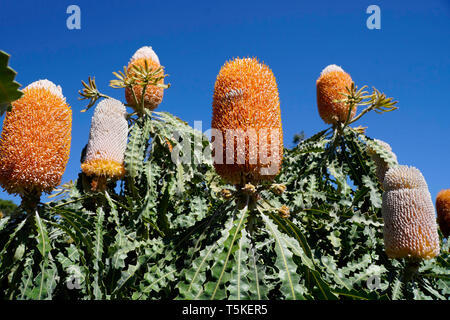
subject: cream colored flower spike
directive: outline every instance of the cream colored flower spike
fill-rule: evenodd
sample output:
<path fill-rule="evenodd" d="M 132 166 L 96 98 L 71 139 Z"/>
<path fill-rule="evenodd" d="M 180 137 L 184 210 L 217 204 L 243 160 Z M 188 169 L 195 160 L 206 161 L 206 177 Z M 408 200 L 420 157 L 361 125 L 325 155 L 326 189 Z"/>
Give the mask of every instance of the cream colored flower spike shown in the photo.
<path fill-rule="evenodd" d="M 430 193 L 426 182 L 423 176 L 419 170 L 413 167 L 403 166 L 398 166 L 387 171 L 384 182 L 384 188 L 382 209 L 382 213 L 384 221 L 384 235 L 385 249 L 389 258 L 404 258 L 409 257 L 416 258 L 429 259 L 434 257 L 439 254 L 440 249 L 434 208 Z"/>
<path fill-rule="evenodd" d="M 402 165 L 395 168 L 397 170 L 392 170 L 387 172 L 384 181 L 384 190 L 386 191 L 404 189 L 411 189 L 428 188 L 427 184 L 422 174 L 417 168 Z"/>
<path fill-rule="evenodd" d="M 150 58 L 151 59 L 158 64 L 160 64 L 159 58 L 151 46 L 144 46 L 137 50 L 130 60 L 130 64 L 131 63 L 136 60 L 143 58 L 146 59 Z"/>
<path fill-rule="evenodd" d="M 126 108 L 120 101 L 113 99 L 105 99 L 98 104 L 95 110 L 92 120 L 89 141 L 87 146 L 85 159 L 81 169 L 88 175 L 101 176 L 112 178 L 120 178 L 126 173 L 123 165 L 125 149 L 126 149 L 128 132 L 128 124 L 126 118 Z"/>

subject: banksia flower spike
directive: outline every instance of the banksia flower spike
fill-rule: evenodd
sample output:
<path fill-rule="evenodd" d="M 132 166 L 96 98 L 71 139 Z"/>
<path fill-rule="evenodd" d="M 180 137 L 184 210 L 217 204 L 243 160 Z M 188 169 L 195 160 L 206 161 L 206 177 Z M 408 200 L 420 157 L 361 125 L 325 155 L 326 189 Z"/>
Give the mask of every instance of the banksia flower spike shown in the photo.
<path fill-rule="evenodd" d="M 124 155 L 127 143 L 128 129 L 128 124 L 126 118 L 126 108 L 120 101 L 110 98 L 101 101 L 96 108 L 92 120 L 89 139 L 84 160 L 81 166 L 82 170 L 86 175 L 104 179 L 108 178 L 114 180 L 122 178 L 125 174 L 124 159 Z"/>
<path fill-rule="evenodd" d="M 438 194 L 436 199 L 437 219 L 440 229 L 446 239 L 450 234 L 450 189 L 445 190 L 441 190 Z"/>
<path fill-rule="evenodd" d="M 347 121 L 349 109 L 349 105 L 344 102 L 338 102 L 334 100 L 341 100 L 345 98 L 341 93 L 348 93 L 346 88 L 350 88 L 352 84 L 352 79 L 349 74 L 345 72 L 342 68 L 336 65 L 329 65 L 322 71 L 320 76 L 316 82 L 317 94 L 317 101 L 319 114 L 325 123 L 332 124 L 343 123 Z M 354 105 L 349 120 L 350 120 L 356 115 L 356 105 Z"/>
<path fill-rule="evenodd" d="M 387 154 L 387 156 L 391 158 L 391 162 L 386 161 L 375 149 L 368 145 L 367 151 L 371 158 L 375 162 L 376 168 L 376 174 L 380 182 L 383 183 L 386 172 L 393 166 L 393 163 L 397 163 L 397 159 L 396 155 L 392 151 L 391 147 L 388 143 L 374 138 L 374 142 L 378 145 L 382 147 L 382 151 Z"/>
<path fill-rule="evenodd" d="M 155 70 L 161 67 L 160 62 L 158 57 L 151 47 L 145 46 L 135 52 L 130 61 L 127 68 L 127 73 L 132 75 L 136 72 L 133 68 L 133 66 L 139 66 L 144 67 L 146 63 L 150 69 Z M 164 92 L 164 88 L 153 85 L 148 85 L 145 91 L 144 98 L 144 107 L 153 110 L 162 102 Z M 134 106 L 142 100 L 142 93 L 143 89 L 142 84 L 137 84 L 132 86 L 132 89 L 126 86 L 125 93 L 126 100 L 129 105 Z M 159 85 L 164 83 L 164 78 L 162 78 L 158 81 Z"/>
<path fill-rule="evenodd" d="M 255 58 L 238 58 L 228 62 L 222 67 L 216 79 L 213 100 L 213 115 L 212 119 L 214 158 L 215 169 L 222 178 L 229 183 L 243 186 L 248 183 L 257 184 L 261 181 L 273 179 L 278 173 L 280 169 L 283 153 L 282 131 L 280 105 L 276 80 L 272 72 L 265 64 L 261 63 Z"/>
<path fill-rule="evenodd" d="M 384 179 L 384 188 L 382 209 L 382 213 L 384 221 L 384 234 L 385 250 L 389 258 L 398 258 L 429 259 L 434 257 L 439 254 L 440 248 L 434 209 L 427 183 L 419 170 L 415 168 L 401 165 L 388 170 Z"/>
<path fill-rule="evenodd" d="M 40 80 L 32 83 L 23 90 L 24 96 L 12 103 L 13 107 L 11 111 L 6 114 L 0 141 L 0 184 L 9 194 L 20 194 L 22 198 L 30 196 L 38 200 L 42 192 L 50 193 L 60 182 L 68 161 L 70 152 L 71 136 L 72 112 L 63 95 L 61 87 L 48 80 Z"/>

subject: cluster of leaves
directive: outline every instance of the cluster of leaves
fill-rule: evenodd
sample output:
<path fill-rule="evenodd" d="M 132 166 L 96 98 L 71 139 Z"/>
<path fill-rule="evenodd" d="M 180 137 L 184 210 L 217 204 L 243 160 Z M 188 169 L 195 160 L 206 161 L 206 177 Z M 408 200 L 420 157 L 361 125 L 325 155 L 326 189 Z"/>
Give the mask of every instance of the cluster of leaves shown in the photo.
<path fill-rule="evenodd" d="M 117 189 L 112 185 L 104 192 L 92 192 L 90 186 L 90 178 L 81 173 L 76 183 L 66 185 L 59 195 L 65 194 L 62 200 L 39 205 L 34 216 L 20 211 L 15 215 L 0 220 L 2 251 L 0 255 L 2 288 L 3 298 L 27 298 L 32 299 L 55 298 L 79 298 L 106 299 L 135 297 L 138 293 L 144 298 L 156 290 L 155 298 L 161 296 L 170 296 L 172 292 L 165 292 L 167 283 L 175 278 L 172 262 L 173 257 L 169 256 L 167 240 L 182 233 L 206 215 L 209 203 L 204 200 L 216 197 L 211 188 L 217 178 L 212 172 L 211 163 L 203 162 L 197 164 L 172 161 L 170 149 L 180 143 L 173 140 L 174 132 L 180 133 L 179 140 L 200 144 L 191 150 L 202 150 L 207 141 L 200 132 L 194 130 L 177 118 L 165 112 L 148 112 L 145 117 L 137 118 L 131 128 L 125 158 L 127 176 Z M 40 262 L 43 268 L 36 269 Z M 200 157 L 193 153 L 192 157 Z M 42 287 L 37 289 L 39 283 Z"/>
<path fill-rule="evenodd" d="M 166 112 L 153 112 L 143 109 L 129 116 L 129 140 L 125 155 L 126 177 L 118 184 L 110 181 L 104 192 L 91 191 L 91 178 L 80 173 L 76 182 L 65 185 L 57 193 L 62 199 L 39 205 L 33 213 L 20 208 L 0 222 L 0 299 L 332 299 L 449 299 L 449 243 L 443 244 L 442 253 L 438 258 L 415 265 L 408 261 L 388 260 L 384 252 L 382 230 L 383 223 L 380 212 L 382 188 L 377 178 L 375 165 L 367 153 L 367 145 L 389 163 L 396 161 L 359 128 L 350 128 L 350 121 L 323 131 L 307 139 L 299 139 L 300 143 L 291 150 L 285 150 L 282 171 L 273 185 L 247 186 L 227 186 L 215 172 L 208 151 L 211 147 L 207 138 L 176 117 Z M 347 103 L 362 104 L 366 98 L 367 110 L 389 111 L 394 109 L 392 101 L 375 90 L 373 95 L 364 95 L 352 85 L 347 96 Z M 95 80 L 91 79 L 80 94 L 93 106 L 98 99 L 108 97 L 97 91 Z M 124 75 L 110 85 L 121 88 L 137 84 Z M 161 73 L 142 69 L 141 76 Z M 141 78 L 149 83 L 155 80 Z"/>
<path fill-rule="evenodd" d="M 288 204 L 291 208 L 291 220 L 312 246 L 313 260 L 333 292 L 343 299 L 399 299 L 403 298 L 426 299 L 449 299 L 450 288 L 448 243 L 444 243 L 439 258 L 422 263 L 417 274 L 409 275 L 411 261 L 389 260 L 384 252 L 383 235 L 383 223 L 381 212 L 382 187 L 375 174 L 376 169 L 375 164 L 367 153 L 367 149 L 375 150 L 387 163 L 395 164 L 396 160 L 373 140 L 354 128 L 346 126 L 340 135 L 335 133 L 339 130 L 325 130 L 305 140 L 298 146 L 285 152 L 284 169 L 278 180 L 286 184 L 287 190 L 282 196 L 280 202 Z"/>

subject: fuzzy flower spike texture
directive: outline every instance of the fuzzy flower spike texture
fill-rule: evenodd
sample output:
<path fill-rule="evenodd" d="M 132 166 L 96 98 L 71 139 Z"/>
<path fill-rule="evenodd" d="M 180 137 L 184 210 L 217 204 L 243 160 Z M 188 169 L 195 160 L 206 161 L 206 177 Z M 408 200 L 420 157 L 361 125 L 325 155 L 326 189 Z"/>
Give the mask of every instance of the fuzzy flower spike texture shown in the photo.
<path fill-rule="evenodd" d="M 341 100 L 345 97 L 340 93 L 345 93 L 347 92 L 346 88 L 350 88 L 352 84 L 352 77 L 340 67 L 336 65 L 332 64 L 323 69 L 319 77 L 316 82 L 317 98 L 317 102 L 319 114 L 325 123 L 330 124 L 344 123 L 347 119 L 349 110 L 349 106 L 343 102 L 337 102 L 334 100 Z M 354 106 L 351 112 L 350 119 L 354 117 L 356 113 L 356 106 Z"/>
<path fill-rule="evenodd" d="M 24 96 L 12 103 L 12 110 L 6 114 L 0 141 L 0 184 L 8 193 L 23 195 L 34 193 L 39 196 L 42 192 L 50 193 L 55 187 L 59 185 L 69 159 L 71 139 L 72 111 L 65 98 L 60 87 L 48 80 L 40 80 L 32 83 L 23 90 Z"/>
<path fill-rule="evenodd" d="M 220 133 L 220 137 L 213 137 L 214 159 L 215 168 L 225 181 L 231 184 L 240 185 L 247 183 L 257 184 L 264 180 L 272 180 L 279 172 L 283 155 L 283 143 L 280 105 L 277 85 L 275 77 L 269 67 L 254 58 L 247 58 L 241 59 L 237 58 L 226 63 L 221 69 L 216 79 L 213 98 L 213 106 L 212 129 Z"/>
<path fill-rule="evenodd" d="M 401 165 L 388 170 L 384 179 L 384 188 L 382 208 L 382 213 L 384 221 L 384 233 L 385 249 L 389 258 L 410 258 L 429 259 L 438 255 L 440 250 L 434 207 L 427 184 L 423 176 L 419 170 L 413 167 Z"/>
<path fill-rule="evenodd" d="M 126 107 L 118 100 L 109 98 L 101 101 L 97 106 L 94 112 L 92 119 L 89 139 L 84 160 L 81 166 L 83 172 L 89 176 L 103 177 L 113 179 L 119 179 L 123 177 L 125 173 L 124 163 L 124 154 L 126 149 L 128 132 L 128 124 L 126 118 Z"/>
<path fill-rule="evenodd" d="M 158 56 L 150 46 L 144 46 L 137 50 L 130 60 L 127 68 L 127 72 L 132 75 L 134 74 L 133 66 L 139 66 L 144 67 L 146 62 L 150 69 L 155 70 L 161 66 Z M 146 89 L 144 95 L 144 107 L 150 110 L 154 110 L 162 101 L 164 93 L 164 89 L 160 87 L 152 85 L 149 85 Z M 136 99 L 138 103 L 142 100 L 142 93 L 143 89 L 140 84 L 136 84 L 131 89 L 127 87 L 125 90 L 125 97 L 128 104 L 132 106 L 136 106 Z M 164 79 L 162 79 L 157 83 L 164 84 Z"/>

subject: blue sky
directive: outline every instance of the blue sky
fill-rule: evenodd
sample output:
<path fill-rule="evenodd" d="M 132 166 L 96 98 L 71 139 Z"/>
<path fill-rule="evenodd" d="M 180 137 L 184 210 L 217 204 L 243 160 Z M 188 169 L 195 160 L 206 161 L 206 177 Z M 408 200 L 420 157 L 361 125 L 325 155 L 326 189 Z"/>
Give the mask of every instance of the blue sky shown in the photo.
<path fill-rule="evenodd" d="M 135 51 L 142 46 L 149 45 L 156 51 L 169 76 L 172 87 L 166 91 L 159 109 L 173 113 L 193 125 L 194 120 L 202 120 L 204 131 L 210 127 L 212 94 L 216 75 L 225 61 L 237 57 L 255 56 L 269 65 L 278 80 L 285 145 L 291 148 L 293 135 L 302 130 L 309 136 L 327 127 L 317 113 L 315 82 L 322 69 L 329 64 L 338 64 L 351 75 L 356 84 L 373 86 L 398 100 L 399 110 L 382 115 L 370 114 L 356 123 L 368 127 L 367 135 L 389 142 L 400 162 L 420 168 L 428 183 L 433 200 L 439 190 L 450 187 L 450 102 L 446 95 L 450 93 L 450 0 L 409 1 L 263 1 L 210 1 L 10 1 L 0 2 L 0 49 L 11 54 L 10 64 L 18 73 L 17 80 L 24 86 L 36 80 L 46 78 L 62 86 L 64 95 L 73 109 L 73 134 L 70 160 L 62 181 L 75 180 L 79 171 L 80 153 L 88 139 L 92 109 L 86 113 L 80 113 L 86 104 L 77 97 L 83 80 L 95 75 L 99 89 L 112 96 L 124 100 L 124 91 L 107 87 L 113 71 L 121 70 Z M 67 6 L 77 4 L 81 10 L 81 30 L 70 30 L 66 28 Z M 373 3 L 381 8 L 381 30 L 368 30 L 366 8 Z M 17 202 L 21 200 L 2 191 L 0 197 Z"/>

